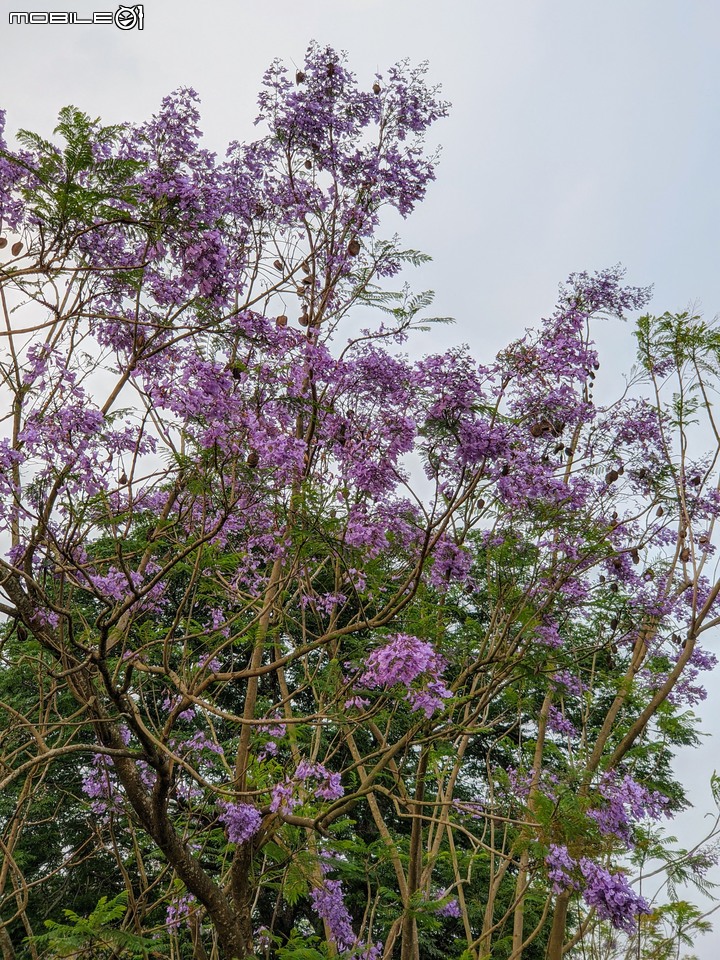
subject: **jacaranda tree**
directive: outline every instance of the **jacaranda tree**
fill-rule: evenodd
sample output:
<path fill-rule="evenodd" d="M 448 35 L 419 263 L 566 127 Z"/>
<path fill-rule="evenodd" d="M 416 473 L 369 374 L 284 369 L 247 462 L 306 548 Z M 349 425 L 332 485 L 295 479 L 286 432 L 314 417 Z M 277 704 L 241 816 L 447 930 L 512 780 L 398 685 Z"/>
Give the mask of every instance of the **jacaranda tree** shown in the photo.
<path fill-rule="evenodd" d="M 402 345 L 426 320 L 431 294 L 413 295 L 393 277 L 426 258 L 377 236 L 384 207 L 409 215 L 435 176 L 423 135 L 448 109 L 420 69 L 402 63 L 359 87 L 342 54 L 313 44 L 294 77 L 276 61 L 265 75 L 260 101 L 261 139 L 231 145 L 222 161 L 199 146 L 197 95 L 177 90 L 146 124 L 105 127 L 73 107 L 61 110 L 54 143 L 22 130 L 15 150 L 0 140 L 0 286 L 4 431 L 0 442 L 2 667 L 0 671 L 0 943 L 4 960 L 16 957 L 374 958 L 557 959 L 578 944 L 602 945 L 613 930 L 655 951 L 668 910 L 688 930 L 672 897 L 659 914 L 633 882 L 633 862 L 664 851 L 651 827 L 686 804 L 670 765 L 676 748 L 696 742 L 692 705 L 703 695 L 697 676 L 715 662 L 700 641 L 718 621 L 712 535 L 720 504 L 714 477 L 720 439 L 711 402 L 720 356 L 720 335 L 696 316 L 643 316 L 637 325 L 638 365 L 624 395 L 608 406 L 592 401 L 599 359 L 591 335 L 595 320 L 642 311 L 649 291 L 624 286 L 619 269 L 571 276 L 551 317 L 485 365 L 457 347 L 410 362 Z M 706 871 L 715 854 L 708 846 L 677 855 L 672 869 Z"/>

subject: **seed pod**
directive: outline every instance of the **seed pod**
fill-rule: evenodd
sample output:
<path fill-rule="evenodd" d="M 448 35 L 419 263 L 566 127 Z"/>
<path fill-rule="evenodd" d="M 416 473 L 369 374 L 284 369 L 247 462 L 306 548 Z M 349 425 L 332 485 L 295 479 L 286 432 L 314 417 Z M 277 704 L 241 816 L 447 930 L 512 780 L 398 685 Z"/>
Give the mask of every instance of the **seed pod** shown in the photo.
<path fill-rule="evenodd" d="M 538 438 L 552 431 L 552 424 L 547 420 L 542 420 L 533 424 L 530 428 L 530 432 L 533 437 Z"/>
<path fill-rule="evenodd" d="M 314 277 L 312 276 L 307 276 L 303 278 L 302 283 L 307 286 L 308 285 L 312 285 L 314 282 Z"/>
<path fill-rule="evenodd" d="M 255 207 L 254 213 L 256 217 L 260 218 L 264 216 L 266 212 L 265 206 L 261 203 L 257 203 Z"/>
<path fill-rule="evenodd" d="M 14 256 L 18 256 L 23 249 L 23 245 L 22 241 L 18 241 L 12 245 L 11 250 L 11 254 Z"/>
<path fill-rule="evenodd" d="M 639 564 L 640 560 L 638 548 L 633 548 L 630 553 L 631 558 L 634 564 Z"/>
<path fill-rule="evenodd" d="M 360 253 L 361 246 L 356 237 L 350 240 L 348 246 L 347 251 L 350 256 L 356 256 Z"/>
<path fill-rule="evenodd" d="M 619 477 L 619 473 L 615 469 L 611 469 L 605 476 L 605 481 L 608 485 L 616 481 Z"/>
<path fill-rule="evenodd" d="M 283 271 L 284 270 L 284 266 L 281 260 L 277 259 L 273 262 L 273 266 L 279 271 Z"/>
<path fill-rule="evenodd" d="M 276 325 L 279 327 L 286 327 L 288 322 L 288 316 L 283 314 L 276 317 Z"/>
<path fill-rule="evenodd" d="M 304 297 L 306 292 L 305 286 L 303 285 L 298 285 L 296 289 L 296 292 L 299 297 Z"/>
<path fill-rule="evenodd" d="M 574 452 L 572 447 L 565 447 L 564 451 L 567 456 L 572 456 Z"/>
<path fill-rule="evenodd" d="M 302 271 L 306 274 L 310 274 L 311 273 L 311 269 L 309 264 L 306 260 L 301 263 L 301 267 Z"/>
<path fill-rule="evenodd" d="M 0 237 L 0 249 L 5 248 L 3 247 L 7 246 L 8 241 L 6 237 Z"/>
<path fill-rule="evenodd" d="M 705 534 L 701 534 L 698 539 L 698 543 L 703 546 L 708 544 L 709 542 L 709 537 Z"/>
<path fill-rule="evenodd" d="M 381 91 L 380 83 L 376 82 L 373 85 L 372 89 L 374 94 L 379 95 Z"/>
<path fill-rule="evenodd" d="M 622 464 L 618 469 L 618 473 L 620 476 L 624 475 L 625 472 L 624 467 Z"/>
<path fill-rule="evenodd" d="M 647 478 L 648 472 L 646 468 L 642 468 L 637 472 L 637 477 L 639 480 L 643 480 Z"/>
<path fill-rule="evenodd" d="M 119 484 L 125 484 L 129 481 L 128 480 L 125 470 L 124 472 L 124 469 L 119 479 Z"/>
<path fill-rule="evenodd" d="M 313 165 L 312 161 L 310 159 L 306 159 L 304 163 L 305 168 L 309 170 L 312 169 Z"/>
<path fill-rule="evenodd" d="M 297 70 L 296 73 L 296 84 L 300 84 L 304 82 L 305 78 L 305 74 L 302 70 Z"/>
<path fill-rule="evenodd" d="M 685 546 L 680 553 L 680 558 L 683 563 L 687 562 L 690 558 L 691 552 L 689 548 Z"/>
<path fill-rule="evenodd" d="M 609 626 L 613 631 L 617 629 L 619 622 L 617 618 L 612 618 L 609 622 Z"/>
<path fill-rule="evenodd" d="M 664 514 L 664 510 L 662 506 L 658 506 L 657 510 L 656 511 L 656 517 L 660 517 Z"/>
<path fill-rule="evenodd" d="M 690 480 L 690 484 L 694 485 L 695 486 L 699 486 L 701 483 L 701 477 L 696 475 Z"/>
<path fill-rule="evenodd" d="M 308 313 L 303 313 L 299 318 L 299 324 L 304 327 L 307 327 L 309 323 L 309 318 L 307 314 Z"/>
<path fill-rule="evenodd" d="M 620 590 L 617 583 L 613 582 L 614 583 L 611 583 L 609 588 L 611 592 L 616 593 Z"/>
<path fill-rule="evenodd" d="M 484 508 L 485 504 L 485 500 L 481 498 L 477 500 L 476 505 L 476 509 L 481 510 Z"/>
<path fill-rule="evenodd" d="M 615 557 L 612 561 L 613 565 L 616 570 L 618 570 L 622 569 L 622 562 L 621 558 L 617 557 Z"/>
<path fill-rule="evenodd" d="M 259 456 L 256 450 L 251 450 L 247 457 L 247 464 L 250 468 L 254 468 L 258 465 L 259 461 Z"/>
<path fill-rule="evenodd" d="M 595 361 L 593 364 L 593 368 L 596 372 L 599 369 L 600 365 L 598 361 Z"/>
<path fill-rule="evenodd" d="M 680 637 L 677 633 L 673 633 L 671 636 L 671 640 L 674 644 L 679 645 L 680 643 L 681 638 Z"/>

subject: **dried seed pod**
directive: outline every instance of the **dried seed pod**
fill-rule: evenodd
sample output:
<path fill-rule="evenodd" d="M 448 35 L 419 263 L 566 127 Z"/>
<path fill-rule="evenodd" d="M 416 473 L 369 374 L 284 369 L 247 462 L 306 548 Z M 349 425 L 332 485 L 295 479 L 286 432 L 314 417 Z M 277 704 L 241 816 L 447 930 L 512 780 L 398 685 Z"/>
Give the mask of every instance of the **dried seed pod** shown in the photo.
<path fill-rule="evenodd" d="M 303 313 L 299 318 L 299 324 L 304 327 L 307 327 L 309 323 L 309 318 L 307 314 L 308 313 Z"/>
<path fill-rule="evenodd" d="M 506 476 L 510 473 L 510 468 L 508 464 L 504 464 L 502 468 L 501 469 L 501 474 L 502 476 Z"/>
<path fill-rule="evenodd" d="M 690 483 L 694 486 L 699 486 L 701 483 L 701 477 L 698 475 L 695 476 L 690 479 Z"/>
<path fill-rule="evenodd" d="M 572 456 L 574 452 L 572 447 L 565 447 L 564 451 L 567 456 Z"/>
<path fill-rule="evenodd" d="M 309 264 L 307 260 L 301 263 L 301 267 L 302 271 L 306 274 L 310 274 L 311 273 L 311 269 Z"/>
<path fill-rule="evenodd" d="M 691 553 L 690 548 L 686 547 L 681 550 L 680 554 L 680 558 L 683 563 L 687 563 L 690 558 Z"/>
<path fill-rule="evenodd" d="M 273 265 L 278 271 L 282 271 L 284 270 L 284 266 L 281 260 L 280 259 L 276 259 L 273 263 Z"/>
<path fill-rule="evenodd" d="M 296 291 L 297 295 L 300 297 L 304 297 L 306 292 L 305 286 L 301 284 L 297 286 Z"/>
<path fill-rule="evenodd" d="M 481 510 L 484 508 L 485 504 L 485 500 L 481 498 L 479 498 L 476 503 L 476 509 Z"/>
<path fill-rule="evenodd" d="M 124 469 L 119 479 L 119 484 L 125 484 L 128 482 L 128 478 Z"/>
<path fill-rule="evenodd" d="M 640 560 L 639 552 L 637 548 L 633 548 L 630 552 L 631 558 L 634 564 L 639 564 Z"/>
<path fill-rule="evenodd" d="M 5 248 L 3 247 L 7 246 L 8 241 L 6 237 L 0 237 L 0 249 Z"/>
<path fill-rule="evenodd" d="M 305 160 L 304 164 L 305 168 L 309 170 L 312 169 L 313 165 L 312 161 L 309 158 Z"/>
<path fill-rule="evenodd" d="M 23 249 L 23 245 L 22 241 L 18 241 L 12 245 L 11 250 L 11 254 L 14 256 L 18 256 Z"/>
<path fill-rule="evenodd" d="M 656 511 L 656 516 L 659 517 L 663 516 L 664 512 L 664 508 L 662 506 L 658 506 L 657 510 Z"/>
<path fill-rule="evenodd" d="M 296 84 L 300 84 L 304 82 L 306 76 L 304 72 L 300 70 L 296 70 Z"/>
<path fill-rule="evenodd" d="M 680 637 L 677 633 L 673 633 L 671 636 L 671 640 L 674 644 L 679 645 L 681 641 Z"/>
<path fill-rule="evenodd" d="M 547 420 L 542 420 L 533 424 L 530 428 L 530 432 L 533 437 L 538 438 L 548 433 L 552 432 L 552 424 Z"/>
<path fill-rule="evenodd" d="M 617 618 L 613 617 L 609 622 L 609 626 L 613 631 L 617 629 L 619 622 Z"/>
<path fill-rule="evenodd" d="M 608 471 L 605 477 L 605 481 L 608 485 L 618 480 L 619 478 L 619 473 L 614 469 L 610 469 L 612 470 Z"/>
<path fill-rule="evenodd" d="M 303 278 L 302 283 L 307 286 L 308 285 L 312 285 L 314 282 L 314 277 L 312 276 L 307 276 Z"/>
<path fill-rule="evenodd" d="M 276 317 L 276 325 L 279 327 L 283 327 L 287 326 L 288 320 L 288 316 L 283 314 Z"/>
<path fill-rule="evenodd" d="M 247 457 L 247 464 L 249 467 L 254 468 L 258 465 L 259 461 L 259 456 L 256 450 L 251 450 Z"/>
<path fill-rule="evenodd" d="M 376 81 L 373 85 L 372 89 L 374 94 L 378 95 L 380 94 L 381 90 L 380 84 Z"/>
<path fill-rule="evenodd" d="M 703 546 L 708 544 L 709 542 L 709 537 L 705 534 L 701 534 L 698 538 L 698 543 Z"/>
<path fill-rule="evenodd" d="M 613 582 L 614 583 L 611 583 L 609 588 L 611 592 L 616 593 L 620 590 L 617 583 Z"/>
<path fill-rule="evenodd" d="M 266 209 L 263 204 L 258 202 L 255 206 L 254 215 L 259 218 L 263 217 L 266 213 Z"/>
<path fill-rule="evenodd" d="M 350 256 L 356 256 L 360 253 L 361 246 L 357 238 L 350 239 L 347 249 L 347 251 Z"/>

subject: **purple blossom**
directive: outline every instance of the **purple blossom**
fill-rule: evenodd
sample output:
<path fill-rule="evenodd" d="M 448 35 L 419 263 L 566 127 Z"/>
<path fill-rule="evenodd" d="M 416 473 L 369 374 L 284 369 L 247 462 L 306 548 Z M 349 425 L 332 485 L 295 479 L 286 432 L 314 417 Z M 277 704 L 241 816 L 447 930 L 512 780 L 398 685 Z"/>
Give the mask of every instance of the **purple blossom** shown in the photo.
<path fill-rule="evenodd" d="M 603 774 L 598 790 L 605 801 L 604 807 L 588 810 L 588 816 L 595 820 L 602 834 L 615 835 L 632 845 L 632 827 L 635 822 L 647 818 L 658 819 L 662 814 L 669 815 L 668 798 L 656 791 L 652 791 L 638 783 L 628 774 L 620 780 L 615 772 Z"/>
<path fill-rule="evenodd" d="M 588 905 L 596 908 L 599 916 L 603 919 L 609 920 L 615 927 L 629 933 L 634 932 L 639 914 L 651 914 L 651 909 L 647 901 L 632 890 L 624 874 L 611 872 L 584 857 L 577 862 L 585 882 L 585 887 L 582 892 L 583 898 Z"/>
<path fill-rule="evenodd" d="M 253 805 L 225 803 L 218 819 L 226 826 L 229 841 L 238 844 L 244 843 L 250 839 L 260 830 L 262 823 L 262 815 Z"/>

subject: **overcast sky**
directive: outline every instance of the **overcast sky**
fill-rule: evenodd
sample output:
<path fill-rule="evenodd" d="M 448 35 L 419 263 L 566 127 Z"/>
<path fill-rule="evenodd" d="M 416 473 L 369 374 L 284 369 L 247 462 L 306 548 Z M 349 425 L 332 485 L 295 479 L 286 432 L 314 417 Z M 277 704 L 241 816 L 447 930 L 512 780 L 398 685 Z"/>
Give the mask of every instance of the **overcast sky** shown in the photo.
<path fill-rule="evenodd" d="M 274 57 L 299 64 L 310 39 L 348 51 L 351 68 L 366 82 L 399 59 L 429 60 L 431 77 L 454 107 L 432 134 L 443 149 L 438 177 L 423 205 L 407 222 L 388 221 L 388 234 L 398 229 L 405 243 L 434 257 L 413 279 L 418 288 L 434 288 L 438 313 L 456 317 L 456 327 L 444 329 L 426 349 L 467 341 L 482 360 L 552 309 L 559 282 L 574 270 L 594 270 L 622 261 L 633 284 L 654 284 L 653 312 L 699 307 L 710 318 L 720 311 L 718 149 L 720 145 L 720 3 L 716 0 L 375 0 L 271 0 L 263 5 L 235 0 L 146 0 L 143 30 L 122 31 L 111 25 L 8 25 L 8 11 L 114 10 L 117 4 L 103 0 L 0 0 L 0 107 L 7 109 L 8 133 L 22 126 L 49 135 L 60 107 L 71 103 L 107 122 L 144 119 L 156 110 L 162 97 L 179 86 L 193 86 L 202 97 L 206 146 L 221 152 L 230 140 L 252 137 L 260 76 Z M 683 829 L 700 829 L 700 816 L 712 808 L 707 782 L 718 752 L 718 740 L 679 762 L 680 771 L 692 784 L 696 810 Z M 602 332 L 603 342 L 628 369 L 631 363 L 629 330 L 618 323 Z M 716 933 L 695 948 L 702 958 L 716 958 Z M 716 726 L 720 708 L 707 708 L 706 730 Z M 716 679 L 709 692 L 720 705 L 720 683 Z"/>

